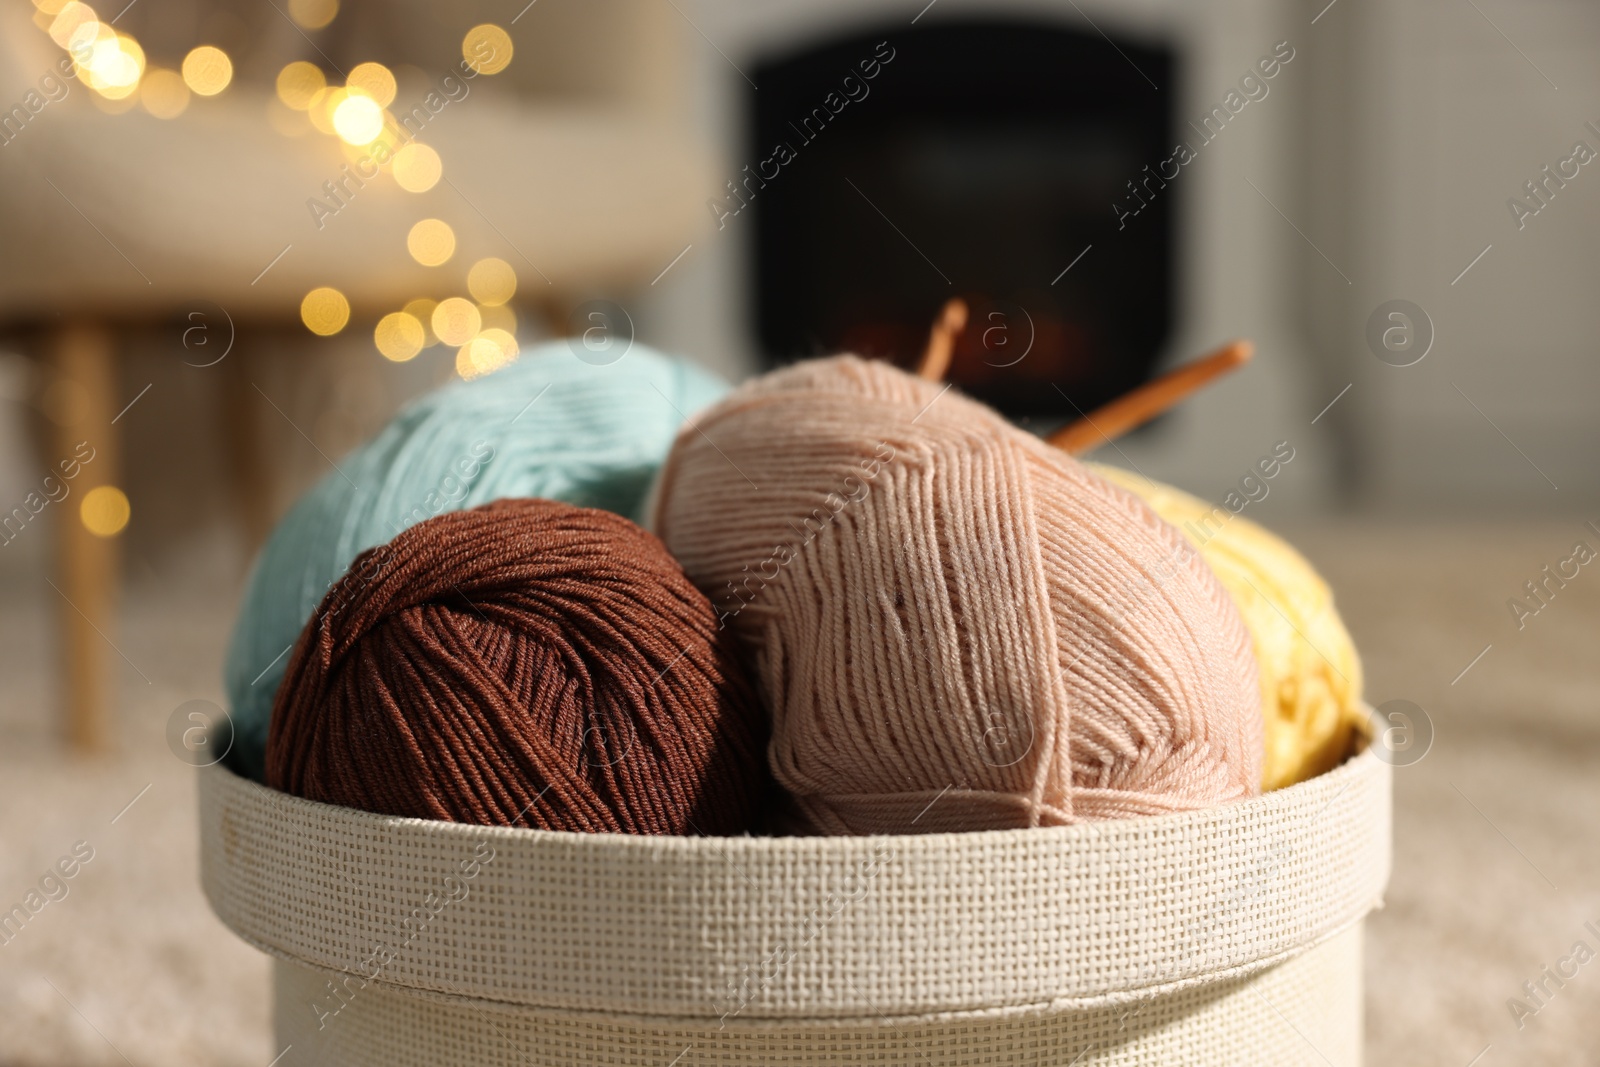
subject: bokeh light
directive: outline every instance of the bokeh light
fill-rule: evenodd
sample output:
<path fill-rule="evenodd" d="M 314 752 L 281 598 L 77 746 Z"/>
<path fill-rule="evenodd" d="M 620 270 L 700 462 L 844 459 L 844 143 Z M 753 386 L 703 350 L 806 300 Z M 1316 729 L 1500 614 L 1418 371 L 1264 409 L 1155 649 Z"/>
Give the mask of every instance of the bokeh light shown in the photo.
<path fill-rule="evenodd" d="M 337 15 L 339 8 L 339 0 L 288 0 L 288 11 L 291 19 L 299 26 L 306 29 L 319 29 L 328 25 Z"/>
<path fill-rule="evenodd" d="M 146 111 L 157 118 L 170 119 L 176 118 L 186 110 L 190 99 L 190 91 L 180 75 L 175 71 L 164 69 L 155 69 L 149 71 L 142 80 L 140 88 L 140 100 Z"/>
<path fill-rule="evenodd" d="M 485 328 L 479 333 L 478 340 L 486 340 L 497 346 L 502 355 L 504 362 L 509 362 L 517 358 L 520 353 L 520 348 L 514 336 L 507 331 L 495 328 Z"/>
<path fill-rule="evenodd" d="M 114 115 L 120 115 L 138 107 L 140 101 L 137 95 L 131 94 L 114 98 L 106 96 L 98 92 L 89 93 L 89 99 L 95 108 L 104 113 Z"/>
<path fill-rule="evenodd" d="M 325 134 L 336 135 L 333 123 L 333 113 L 336 108 L 348 95 L 348 90 L 341 88 L 325 88 L 315 93 L 306 113 L 313 127 Z"/>
<path fill-rule="evenodd" d="M 276 90 L 278 98 L 290 108 L 303 111 L 310 107 L 318 92 L 326 87 L 326 80 L 321 68 L 307 61 L 295 61 L 282 68 L 277 77 Z"/>
<path fill-rule="evenodd" d="M 477 308 L 469 301 L 460 297 L 451 297 L 440 302 L 432 312 L 431 322 L 434 333 L 443 344 L 461 347 L 478 335 L 481 329 L 481 319 Z"/>
<path fill-rule="evenodd" d="M 471 267 L 467 279 L 468 289 L 476 301 L 481 305 L 496 306 L 506 304 L 517 290 L 517 276 L 511 265 L 502 259 L 491 257 L 480 260 Z"/>
<path fill-rule="evenodd" d="M 332 113 L 332 123 L 337 134 L 347 143 L 353 145 L 365 145 L 377 138 L 383 132 L 384 120 L 383 110 L 374 99 L 360 92 L 350 92 L 338 104 Z"/>
<path fill-rule="evenodd" d="M 463 57 L 469 66 L 481 74 L 492 75 L 504 70 L 511 61 L 513 53 L 512 39 L 505 29 L 493 24 L 480 24 L 468 31 L 463 40 L 462 49 Z"/>
<path fill-rule="evenodd" d="M 301 317 L 304 324 L 314 333 L 320 336 L 331 336 L 340 332 L 348 322 L 350 314 L 349 302 L 339 290 L 329 287 L 319 287 L 306 295 L 301 304 Z"/>
<path fill-rule="evenodd" d="M 71 55 L 80 74 L 92 57 L 92 50 L 97 41 L 114 36 L 115 30 L 97 21 L 86 21 L 80 23 L 71 33 L 69 40 L 65 46 Z"/>
<path fill-rule="evenodd" d="M 203 96 L 214 96 L 226 89 L 232 79 L 233 71 L 231 60 L 221 49 L 208 45 L 202 45 L 190 51 L 185 57 L 182 64 L 182 78 L 194 93 Z"/>
<path fill-rule="evenodd" d="M 386 358 L 395 362 L 406 362 L 413 358 L 425 347 L 427 334 L 421 321 L 403 310 L 385 315 L 375 327 L 374 338 L 377 349 Z"/>
<path fill-rule="evenodd" d="M 457 372 L 464 380 L 471 380 L 494 372 L 514 361 L 520 353 L 515 340 L 510 334 L 496 330 L 486 330 L 459 348 L 455 362 Z"/>
<path fill-rule="evenodd" d="M 362 156 L 372 156 L 374 161 L 378 163 L 378 156 L 382 157 L 383 162 L 379 163 L 380 167 L 391 165 L 400 147 L 410 135 L 386 109 L 383 113 L 383 129 L 379 136 L 366 146 Z"/>
<path fill-rule="evenodd" d="M 438 266 L 448 261 L 455 252 L 456 239 L 452 229 L 442 220 L 430 218 L 421 220 L 412 227 L 407 238 L 407 248 L 413 258 L 423 266 Z"/>
<path fill-rule="evenodd" d="M 395 98 L 397 87 L 394 75 L 385 65 L 375 62 L 363 62 L 351 70 L 346 82 L 348 87 L 361 90 L 382 108 L 386 108 Z"/>
<path fill-rule="evenodd" d="M 432 315 L 439 302 L 429 298 L 416 298 L 406 303 L 403 308 L 403 312 L 415 318 L 422 324 L 425 335 L 424 348 L 431 347 L 439 343 L 439 339 L 432 330 Z"/>
<path fill-rule="evenodd" d="M 78 59 L 78 53 L 71 48 L 74 40 L 84 41 L 86 37 L 78 32 L 87 26 L 87 40 L 92 41 L 99 26 L 98 16 L 90 6 L 77 0 L 71 0 L 62 6 L 50 24 L 49 35 L 58 46 L 73 52 L 74 58 Z"/>
<path fill-rule="evenodd" d="M 402 189 L 416 193 L 424 192 L 432 188 L 442 176 L 442 162 L 437 152 L 428 145 L 418 142 L 414 142 L 405 146 L 393 157 L 392 168 L 395 179 Z"/>
<path fill-rule="evenodd" d="M 80 521 L 94 535 L 104 538 L 114 537 L 125 528 L 131 516 L 131 506 L 127 497 L 121 489 L 110 485 L 102 485 L 89 490 L 84 496 L 79 507 Z"/>
<path fill-rule="evenodd" d="M 455 367 L 458 375 L 465 380 L 472 380 L 494 371 L 502 365 L 501 350 L 493 342 L 479 337 L 460 347 L 457 352 Z"/>
<path fill-rule="evenodd" d="M 132 95 L 137 89 L 144 70 L 145 60 L 143 49 L 132 38 L 120 35 L 101 24 L 98 29 L 96 38 L 86 53 L 86 62 L 80 64 L 81 74 L 92 89 L 109 99 L 123 99 Z"/>

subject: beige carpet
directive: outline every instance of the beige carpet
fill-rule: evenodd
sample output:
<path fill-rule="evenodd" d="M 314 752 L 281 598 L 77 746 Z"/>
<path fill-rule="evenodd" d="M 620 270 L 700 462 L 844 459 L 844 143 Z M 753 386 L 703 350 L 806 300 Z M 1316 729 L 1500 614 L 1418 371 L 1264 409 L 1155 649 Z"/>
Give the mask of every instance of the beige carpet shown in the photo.
<path fill-rule="evenodd" d="M 1387 908 L 1368 925 L 1368 1063 L 1402 1064 L 1557 1065 L 1600 1064 L 1600 959 L 1582 968 L 1519 1030 L 1505 1004 L 1583 938 L 1600 951 L 1582 924 L 1600 921 L 1600 576 L 1587 568 L 1519 632 L 1504 602 L 1582 536 L 1578 522 L 1513 525 L 1345 523 L 1290 531 L 1329 578 L 1365 657 L 1371 701 L 1409 698 L 1429 712 L 1438 735 L 1426 759 L 1397 773 L 1396 867 Z M 80 840 L 95 855 L 12 942 L 0 945 L 0 1065 L 211 1065 L 265 1067 L 278 1052 L 269 1045 L 267 965 L 211 918 L 196 883 L 193 773 L 168 752 L 163 732 L 169 712 L 188 698 L 220 699 L 217 673 L 237 582 L 229 576 L 202 585 L 197 572 L 227 575 L 227 567 L 186 563 L 180 576 L 136 564 L 117 642 L 123 703 L 116 756 L 86 762 L 63 757 L 53 743 L 50 620 L 56 594 L 39 579 L 13 581 L 0 593 L 0 910 L 18 902 Z M 1486 645 L 1493 647 L 1453 683 Z"/>
<path fill-rule="evenodd" d="M 1568 954 L 1579 938 L 1600 954 L 1600 940 L 1582 929 L 1600 920 L 1600 566 L 1588 566 L 1520 631 L 1505 603 L 1544 567 L 1567 557 L 1580 537 L 1599 550 L 1600 540 L 1575 521 L 1531 525 L 1442 524 L 1419 527 L 1352 525 L 1292 531 L 1296 542 L 1324 571 L 1363 654 L 1371 703 L 1408 698 L 1428 711 L 1436 729 L 1434 747 L 1420 763 L 1396 771 L 1395 865 L 1387 905 L 1369 924 L 1367 978 L 1369 1064 L 1431 1064 L 1487 1067 L 1600 1064 L 1600 959 L 1582 968 L 1518 1029 L 1506 1001 Z M 1486 645 L 1493 647 L 1461 676 Z"/>

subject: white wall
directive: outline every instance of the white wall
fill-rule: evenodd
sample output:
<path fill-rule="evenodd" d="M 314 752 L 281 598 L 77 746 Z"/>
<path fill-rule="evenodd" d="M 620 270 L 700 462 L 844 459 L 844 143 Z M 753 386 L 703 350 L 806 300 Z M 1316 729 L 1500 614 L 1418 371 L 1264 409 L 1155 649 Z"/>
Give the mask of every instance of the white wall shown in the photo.
<path fill-rule="evenodd" d="M 1097 454 L 1098 459 L 1129 465 L 1215 498 L 1276 441 L 1289 439 L 1298 450 L 1290 475 L 1279 479 L 1274 507 L 1316 504 L 1328 498 L 1332 468 L 1332 436 L 1309 422 L 1331 394 L 1294 309 L 1303 241 L 1261 194 L 1295 218 L 1300 208 L 1292 146 L 1311 80 L 1305 49 L 1313 43 L 1312 27 L 1288 18 L 1276 3 L 1085 2 L 1078 5 L 1097 26 L 1113 35 L 1175 40 L 1190 51 L 1178 85 L 1159 87 L 1180 97 L 1179 114 L 1199 119 L 1279 40 L 1291 40 L 1297 56 L 1273 82 L 1268 97 L 1251 105 L 1170 186 L 1191 226 L 1181 234 L 1181 313 L 1165 358 L 1181 362 L 1238 335 L 1255 339 L 1259 353 L 1252 367 L 1193 401 L 1161 427 Z M 766 52 L 801 47 L 810 41 L 882 25 L 889 35 L 918 15 L 927 0 L 775 0 L 757 5 L 731 0 L 700 0 L 679 5 L 724 56 L 685 23 L 697 50 L 699 120 L 718 133 L 727 176 L 735 175 L 747 160 L 738 158 L 739 110 L 753 91 L 734 67 L 747 68 Z M 692 253 L 650 294 L 645 331 L 659 344 L 695 354 L 737 377 L 755 369 L 753 332 L 742 317 L 750 280 L 745 269 L 749 227 L 736 218 L 719 234 L 709 214 Z M 941 0 L 922 16 L 923 23 L 963 16 L 1025 15 L 1095 31 L 1071 4 L 1038 0 Z M 1093 270 L 1093 252 L 1075 270 Z"/>
<path fill-rule="evenodd" d="M 1600 152 L 1600 136 L 1583 125 L 1600 122 L 1600 9 L 1585 3 L 1413 0 L 1404 3 L 1343 0 L 1324 20 L 1342 43 L 1340 64 L 1322 72 L 1312 124 L 1321 132 L 1312 142 L 1311 198 L 1318 209 L 1313 232 L 1347 262 L 1356 286 L 1341 300 L 1320 301 L 1307 289 L 1318 347 L 1354 386 L 1339 417 L 1352 442 L 1367 495 L 1377 505 L 1572 510 L 1593 504 L 1600 491 L 1596 405 L 1600 398 L 1595 267 L 1600 264 L 1600 159 L 1589 165 L 1520 230 L 1506 203 L 1545 166 L 1566 157 L 1577 139 Z M 1437 330 L 1434 348 L 1419 365 L 1389 368 L 1373 359 L 1360 334 L 1372 307 L 1397 296 L 1425 307 Z M 1460 273 L 1488 246 L 1493 246 L 1463 277 Z"/>
<path fill-rule="evenodd" d="M 1596 401 L 1600 396 L 1600 361 L 1593 358 L 1600 310 L 1592 293 L 1600 218 L 1600 163 L 1588 167 L 1519 233 L 1505 201 L 1581 137 L 1600 152 L 1600 137 L 1582 126 L 1600 120 L 1600 9 L 1577 2 L 1403 0 L 1134 2 L 1080 1 L 1077 7 L 1109 34 L 1166 36 L 1193 46 L 1177 87 L 1180 116 L 1198 116 L 1215 104 L 1255 59 L 1286 39 L 1297 51 L 1265 100 L 1250 105 L 1171 187 L 1183 206 L 1181 315 L 1166 358 L 1180 362 L 1236 335 L 1258 342 L 1254 365 L 1189 403 L 1165 425 L 1098 454 L 1215 499 L 1273 441 L 1289 439 L 1298 455 L 1264 512 L 1357 506 L 1406 509 L 1580 508 L 1600 495 Z M 682 0 L 685 33 L 696 53 L 698 120 L 717 133 L 728 176 L 739 171 L 736 116 L 752 91 L 736 70 L 764 52 L 871 25 L 909 25 L 926 0 Z M 752 333 L 742 316 L 748 284 L 742 224 L 716 233 L 709 215 L 693 250 L 648 296 L 643 318 L 652 340 L 697 355 L 735 377 L 754 370 Z M 1368 317 L 1380 303 L 1399 297 L 1426 308 L 1438 338 L 1422 363 L 1399 369 L 1379 362 L 1363 338 Z M 1072 4 L 1050 0 L 937 0 L 924 21 L 974 14 L 1029 14 L 1091 29 Z M 1450 281 L 1491 242 L 1494 248 L 1454 286 Z M 1315 425 L 1311 421 L 1348 384 L 1351 388 Z"/>

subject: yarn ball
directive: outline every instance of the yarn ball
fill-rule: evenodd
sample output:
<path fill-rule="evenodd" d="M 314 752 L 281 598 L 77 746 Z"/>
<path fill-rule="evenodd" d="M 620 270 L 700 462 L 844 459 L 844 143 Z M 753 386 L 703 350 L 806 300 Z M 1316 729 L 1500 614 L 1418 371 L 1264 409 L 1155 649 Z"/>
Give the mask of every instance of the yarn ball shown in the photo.
<path fill-rule="evenodd" d="M 637 344 L 617 363 L 598 367 L 577 359 L 564 341 L 534 347 L 518 361 L 487 377 L 448 385 L 418 399 L 396 416 L 374 439 L 337 463 L 278 524 L 254 564 L 223 669 L 236 736 L 228 763 L 239 772 L 261 781 L 268 721 L 290 647 L 320 601 L 361 551 L 384 543 L 409 526 L 440 513 L 473 507 L 502 497 L 545 497 L 638 517 L 645 492 L 683 419 L 727 392 L 716 378 Z"/>
<path fill-rule="evenodd" d="M 719 630 L 714 610 L 655 537 L 617 514 L 544 500 L 506 500 L 424 521 L 361 556 L 328 594 L 297 644 L 275 705 L 267 749 L 267 784 L 302 797 L 397 816 L 557 830 L 646 834 L 732 834 L 751 828 L 760 810 L 765 717 L 731 635 Z"/>
<path fill-rule="evenodd" d="M 1042 826 L 1198 808 L 1246 798 L 1260 791 L 1262 744 L 1255 661 L 1240 615 L 1215 575 L 1146 503 L 972 400 L 883 364 L 844 356 L 801 363 L 744 384 L 681 433 L 662 471 L 655 527 L 731 628 L 750 646 L 772 719 L 769 766 L 793 799 L 787 818 L 796 829 L 827 834 L 909 833 Z"/>
<path fill-rule="evenodd" d="M 1355 731 L 1364 730 L 1368 718 L 1362 707 L 1362 667 L 1353 642 L 1336 609 L 1330 589 L 1308 562 L 1287 542 L 1249 519 L 1204 502 L 1177 489 L 1113 467 L 1092 466 L 1099 474 L 1139 495 L 1192 542 L 1232 596 L 1251 635 L 1258 667 L 1265 737 L 1264 792 L 1306 780 L 1332 768 L 1349 752 Z"/>

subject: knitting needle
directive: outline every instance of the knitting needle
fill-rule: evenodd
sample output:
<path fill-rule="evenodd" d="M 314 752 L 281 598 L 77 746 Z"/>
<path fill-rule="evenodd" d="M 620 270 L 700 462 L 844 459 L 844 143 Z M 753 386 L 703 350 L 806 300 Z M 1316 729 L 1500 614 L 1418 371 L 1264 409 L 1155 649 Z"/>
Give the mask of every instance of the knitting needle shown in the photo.
<path fill-rule="evenodd" d="M 965 327 L 968 317 L 968 306 L 961 298 L 954 298 L 946 302 L 930 331 L 927 346 L 917 367 L 917 375 L 924 380 L 937 382 L 944 379 L 951 364 L 955 342 Z"/>
<path fill-rule="evenodd" d="M 1077 456 L 1146 423 L 1170 409 L 1212 381 L 1249 361 L 1255 348 L 1249 340 L 1237 340 L 1200 359 L 1195 360 L 1133 390 L 1052 434 L 1047 441 Z M 930 331 L 928 343 L 916 370 L 919 377 L 929 381 L 942 381 L 950 368 L 954 346 L 968 319 L 968 306 L 959 297 L 946 302 Z"/>
<path fill-rule="evenodd" d="M 1175 406 L 1190 395 L 1217 378 L 1228 373 L 1249 361 L 1254 351 L 1253 343 L 1247 340 L 1236 340 L 1206 356 L 1183 365 L 1154 380 L 1136 388 L 1050 435 L 1046 441 L 1074 455 L 1080 455 L 1140 426 Z"/>

